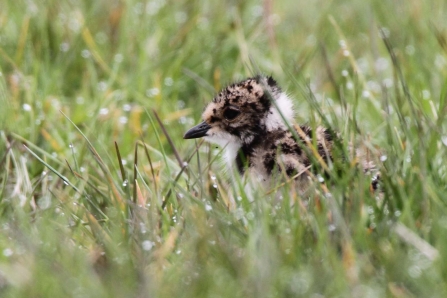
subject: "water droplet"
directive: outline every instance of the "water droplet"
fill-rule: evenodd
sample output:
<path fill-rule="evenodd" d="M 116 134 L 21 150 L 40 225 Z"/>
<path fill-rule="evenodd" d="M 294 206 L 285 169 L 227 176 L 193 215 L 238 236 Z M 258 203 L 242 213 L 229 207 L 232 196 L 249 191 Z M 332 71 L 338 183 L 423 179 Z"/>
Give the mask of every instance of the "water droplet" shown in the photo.
<path fill-rule="evenodd" d="M 388 28 L 384 27 L 382 27 L 381 29 L 380 27 L 379 36 L 380 37 L 383 39 L 388 38 L 390 34 L 390 30 Z"/>
<path fill-rule="evenodd" d="M 143 250 L 148 251 L 152 249 L 155 244 L 154 242 L 147 240 L 146 240 L 142 242 L 142 246 Z"/>
<path fill-rule="evenodd" d="M 350 51 L 348 50 L 343 50 L 343 56 L 348 57 L 350 55 Z"/>
<path fill-rule="evenodd" d="M 81 56 L 86 59 L 90 58 L 91 54 L 89 50 L 85 49 L 81 51 Z"/>
<path fill-rule="evenodd" d="M 117 53 L 114 57 L 114 61 L 117 63 L 121 63 L 123 60 L 123 55 L 118 53 L 118 55 Z"/>
<path fill-rule="evenodd" d="M 120 116 L 122 117 L 119 117 L 119 122 L 122 124 L 126 124 L 128 122 L 128 118 L 124 116 Z"/>
<path fill-rule="evenodd" d="M 129 182 L 128 181 L 127 179 L 123 181 L 122 185 L 123 187 L 127 187 Z"/>
<path fill-rule="evenodd" d="M 218 185 L 217 184 L 213 184 L 213 188 L 217 189 Z"/>
<path fill-rule="evenodd" d="M 422 271 L 420 267 L 415 265 L 411 266 L 408 270 L 408 274 L 411 276 L 409 277 L 415 278 L 419 278 L 421 275 Z"/>
<path fill-rule="evenodd" d="M 186 162 L 183 162 L 183 167 L 187 167 L 188 166 L 188 162 L 184 161 Z"/>
<path fill-rule="evenodd" d="M 64 180 L 63 179 L 63 183 L 66 185 L 69 185 L 68 181 Z"/>
<path fill-rule="evenodd" d="M 152 97 L 158 95 L 160 92 L 158 88 L 150 88 L 152 89 L 147 89 L 146 92 L 146 96 L 148 97 Z"/>
<path fill-rule="evenodd" d="M 447 146 L 447 134 L 446 136 L 442 136 L 441 139 L 442 143 L 446 146 Z"/>
<path fill-rule="evenodd" d="M 398 210 L 394 212 L 394 216 L 397 217 L 399 217 L 401 215 L 401 211 L 399 210 Z"/>
<path fill-rule="evenodd" d="M 131 110 L 132 106 L 129 104 L 124 104 L 123 106 L 123 110 L 127 112 Z"/>
<path fill-rule="evenodd" d="M 85 104 L 83 103 L 85 102 L 83 97 L 79 96 L 76 98 L 76 103 L 79 105 Z"/>
<path fill-rule="evenodd" d="M 320 175 L 319 176 L 318 174 L 317 179 L 320 183 L 323 183 L 324 182 L 324 178 Z"/>
<path fill-rule="evenodd" d="M 3 254 L 5 257 L 9 257 L 13 255 L 13 250 L 9 248 L 7 248 L 3 250 Z"/>
<path fill-rule="evenodd" d="M 211 180 L 214 180 L 212 181 L 216 180 L 216 176 L 215 175 L 211 175 Z"/>
<path fill-rule="evenodd" d="M 364 90 L 362 93 L 362 96 L 365 98 L 369 98 L 371 94 L 368 90 Z"/>
<path fill-rule="evenodd" d="M 107 115 L 109 112 L 108 108 L 101 108 L 99 112 L 100 115 Z"/>
<path fill-rule="evenodd" d="M 105 91 L 107 88 L 107 83 L 103 81 L 99 82 L 97 85 L 97 89 L 100 91 Z"/>
<path fill-rule="evenodd" d="M 59 47 L 61 52 L 66 52 L 68 51 L 70 46 L 69 45 L 68 43 L 64 42 L 62 43 L 61 43 Z"/>
<path fill-rule="evenodd" d="M 207 211 L 211 211 L 213 209 L 211 205 L 207 204 L 205 206 L 205 210 Z"/>
<path fill-rule="evenodd" d="M 70 147 L 71 149 L 74 148 L 73 144 L 71 142 L 69 145 L 69 149 Z"/>
<path fill-rule="evenodd" d="M 31 111 L 32 109 L 31 105 L 27 104 L 23 104 L 22 108 L 23 108 L 24 111 Z"/>
<path fill-rule="evenodd" d="M 181 254 L 181 250 L 177 250 L 176 253 L 177 255 Z"/>
<path fill-rule="evenodd" d="M 343 77 L 347 77 L 349 74 L 350 73 L 346 70 L 342 70 L 341 74 Z"/>
<path fill-rule="evenodd" d="M 415 47 L 412 45 L 407 45 L 405 48 L 405 52 L 409 55 L 411 56 L 412 55 L 415 53 Z"/>
<path fill-rule="evenodd" d="M 166 77 L 164 81 L 164 84 L 167 86 L 172 86 L 173 84 L 173 79 L 170 77 Z"/>
<path fill-rule="evenodd" d="M 336 230 L 336 226 L 334 224 L 330 224 L 328 227 L 328 230 L 331 232 Z"/>
<path fill-rule="evenodd" d="M 380 162 L 381 161 L 383 162 L 387 160 L 387 156 L 386 155 L 382 155 L 380 158 Z"/>

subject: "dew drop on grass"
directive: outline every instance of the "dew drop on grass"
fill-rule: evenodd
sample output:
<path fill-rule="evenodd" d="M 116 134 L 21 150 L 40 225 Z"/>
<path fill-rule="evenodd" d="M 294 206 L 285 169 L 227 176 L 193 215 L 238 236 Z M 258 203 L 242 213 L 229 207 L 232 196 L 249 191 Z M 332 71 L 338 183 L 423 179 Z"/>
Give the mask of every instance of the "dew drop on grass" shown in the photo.
<path fill-rule="evenodd" d="M 387 156 L 386 155 L 382 155 L 380 158 L 380 162 L 381 161 L 383 162 L 387 160 Z"/>
<path fill-rule="evenodd" d="M 341 74 L 343 77 L 347 77 L 349 74 L 350 73 L 346 70 L 342 70 Z"/>
<path fill-rule="evenodd" d="M 89 50 L 85 49 L 81 51 L 81 56 L 86 59 L 90 58 L 91 55 Z"/>
<path fill-rule="evenodd" d="M 85 101 L 83 97 L 80 96 L 76 98 L 76 103 L 79 105 L 83 105 Z"/>
<path fill-rule="evenodd" d="M 63 180 L 63 183 L 68 186 L 70 184 L 65 180 Z"/>
<path fill-rule="evenodd" d="M 129 104 L 124 104 L 123 106 L 123 110 L 127 112 L 129 112 L 131 110 L 132 106 Z"/>
<path fill-rule="evenodd" d="M 173 80 L 171 77 L 166 77 L 164 81 L 164 84 L 167 86 L 172 86 L 174 81 Z"/>
<path fill-rule="evenodd" d="M 148 251 L 149 251 L 153 248 L 154 244 L 154 242 L 147 240 L 146 240 L 142 242 L 142 246 L 143 250 Z"/>
<path fill-rule="evenodd" d="M 320 183 L 323 183 L 324 182 L 324 178 L 320 175 L 319 176 L 318 174 L 317 179 Z"/>
<path fill-rule="evenodd" d="M 146 92 L 146 96 L 148 97 L 152 97 L 158 95 L 160 92 L 158 88 L 150 88 L 152 89 L 147 89 Z"/>
<path fill-rule="evenodd" d="M 442 143 L 446 146 L 447 146 L 447 134 L 446 136 L 442 136 L 441 139 Z"/>
<path fill-rule="evenodd" d="M 216 176 L 214 175 L 212 175 L 211 177 L 211 181 L 212 179 L 213 181 L 216 180 Z"/>
<path fill-rule="evenodd" d="M 205 210 L 207 211 L 211 211 L 213 209 L 211 205 L 207 204 L 205 206 Z"/>
<path fill-rule="evenodd" d="M 181 254 L 181 250 L 177 250 L 176 253 L 177 255 Z"/>
<path fill-rule="evenodd" d="M 114 57 L 114 61 L 117 63 L 121 63 L 123 60 L 123 55 L 118 53 L 118 55 L 117 53 Z"/>
<path fill-rule="evenodd" d="M 394 212 L 394 216 L 397 217 L 399 217 L 401 215 L 401 211 L 398 210 Z"/>
<path fill-rule="evenodd" d="M 411 276 L 409 277 L 415 278 L 419 278 L 421 275 L 422 271 L 420 267 L 415 265 L 411 266 L 408 270 L 408 274 Z"/>
<path fill-rule="evenodd" d="M 3 250 L 3 254 L 5 257 L 9 257 L 13 255 L 13 250 L 9 248 L 7 248 Z"/>
<path fill-rule="evenodd" d="M 336 226 L 334 224 L 330 224 L 328 227 L 328 230 L 331 232 L 336 230 Z"/>
<path fill-rule="evenodd" d="M 217 189 L 218 185 L 217 184 L 213 184 L 213 188 Z"/>
<path fill-rule="evenodd" d="M 68 43 L 64 42 L 62 43 L 61 43 L 59 47 L 61 52 L 66 52 L 68 51 L 70 46 L 69 45 Z"/>
<path fill-rule="evenodd" d="M 365 98 L 369 98 L 371 94 L 368 90 L 364 90 L 362 93 L 362 96 Z"/>
<path fill-rule="evenodd" d="M 119 117 L 119 122 L 122 124 L 126 124 L 128 122 L 128 118 L 124 116 L 120 116 L 122 117 Z"/>
<path fill-rule="evenodd" d="M 122 185 L 123 187 L 127 187 L 129 182 L 128 181 L 127 179 L 123 181 Z"/>
<path fill-rule="evenodd" d="M 32 109 L 31 105 L 27 104 L 23 104 L 22 108 L 23 108 L 24 111 L 31 111 Z"/>

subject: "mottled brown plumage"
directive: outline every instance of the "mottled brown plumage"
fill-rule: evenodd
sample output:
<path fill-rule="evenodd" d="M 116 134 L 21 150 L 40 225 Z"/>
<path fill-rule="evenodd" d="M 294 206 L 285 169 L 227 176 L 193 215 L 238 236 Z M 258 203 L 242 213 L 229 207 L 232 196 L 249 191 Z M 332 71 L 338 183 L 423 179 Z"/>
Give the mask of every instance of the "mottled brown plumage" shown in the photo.
<path fill-rule="evenodd" d="M 331 159 L 334 146 L 334 140 L 338 137 L 335 133 L 323 127 L 318 127 L 314 130 L 309 126 L 293 124 L 294 111 L 292 101 L 278 86 L 273 77 L 256 76 L 231 85 L 222 90 L 205 109 L 202 115 L 203 122 L 187 131 L 184 137 L 186 139 L 204 137 L 208 141 L 225 147 L 225 159 L 230 167 L 235 166 L 242 174 L 248 172 L 264 181 L 268 181 L 276 174 L 282 172 L 291 177 L 299 173 L 303 173 L 296 179 L 307 182 L 308 171 L 311 167 L 312 159 L 317 161 L 322 170 L 327 170 L 326 166 Z M 361 163 L 364 171 L 370 171 L 374 166 L 370 161 Z"/>

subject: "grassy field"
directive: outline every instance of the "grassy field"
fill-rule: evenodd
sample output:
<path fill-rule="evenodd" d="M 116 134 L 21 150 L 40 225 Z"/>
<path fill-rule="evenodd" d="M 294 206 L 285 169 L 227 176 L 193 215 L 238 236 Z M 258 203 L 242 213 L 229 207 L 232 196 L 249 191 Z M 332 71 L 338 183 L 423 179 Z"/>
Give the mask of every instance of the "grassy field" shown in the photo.
<path fill-rule="evenodd" d="M 447 3 L 443 0 L 419 1 L 243 1 L 96 0 L 7 0 L 0 3 L 0 297 L 418 297 L 445 297 L 447 293 L 447 99 Z M 368 190 L 371 177 L 361 173 L 347 161 L 325 186 L 318 184 L 307 196 L 298 196 L 287 184 L 275 191 L 258 190 L 253 200 L 245 195 L 242 184 L 232 185 L 223 173 L 219 158 L 220 148 L 182 138 L 184 132 L 199 120 L 203 107 L 224 84 L 250 76 L 260 71 L 273 76 L 295 101 L 298 122 L 331 126 L 343 135 L 342 150 L 350 142 L 370 149 L 382 172 L 383 199 Z"/>

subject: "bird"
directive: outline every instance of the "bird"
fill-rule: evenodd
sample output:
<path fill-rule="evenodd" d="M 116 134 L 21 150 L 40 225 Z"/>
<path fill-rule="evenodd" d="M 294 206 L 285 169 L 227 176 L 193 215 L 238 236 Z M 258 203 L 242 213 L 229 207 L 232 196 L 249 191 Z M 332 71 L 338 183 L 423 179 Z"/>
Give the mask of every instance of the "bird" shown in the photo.
<path fill-rule="evenodd" d="M 342 139 L 334 130 L 320 126 L 313 128 L 308 125 L 298 125 L 294 123 L 295 111 L 292 99 L 280 87 L 273 76 L 257 75 L 238 82 L 231 84 L 221 90 L 205 108 L 202 115 L 202 122 L 186 131 L 184 139 L 204 138 L 208 142 L 224 147 L 224 159 L 230 168 L 234 168 L 242 175 L 246 174 L 257 177 L 262 182 L 270 183 L 277 174 L 282 172 L 289 178 L 294 178 L 302 191 L 308 186 L 313 166 L 321 167 L 320 172 L 329 171 L 328 166 L 333 160 L 336 143 Z M 363 159 L 360 163 L 364 172 L 371 172 L 375 170 L 375 164 L 360 153 L 356 155 Z M 378 175 L 374 175 L 370 187 L 377 190 Z"/>

